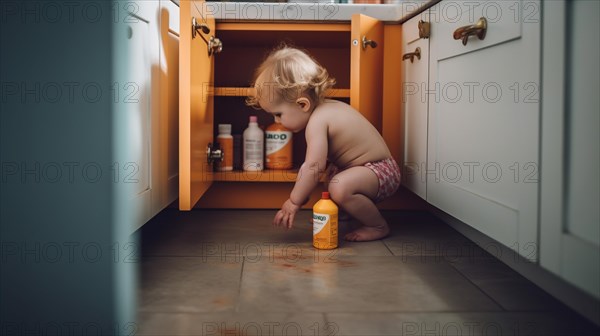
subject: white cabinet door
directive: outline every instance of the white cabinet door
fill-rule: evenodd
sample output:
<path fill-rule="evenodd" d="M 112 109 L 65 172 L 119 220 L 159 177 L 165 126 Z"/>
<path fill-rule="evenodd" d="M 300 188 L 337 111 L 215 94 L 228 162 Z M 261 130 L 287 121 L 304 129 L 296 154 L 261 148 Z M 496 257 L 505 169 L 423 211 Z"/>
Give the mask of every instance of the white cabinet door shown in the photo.
<path fill-rule="evenodd" d="M 155 125 L 154 133 L 158 134 L 159 146 L 156 164 L 159 182 L 159 192 L 153 207 L 156 214 L 177 199 L 178 193 L 178 182 L 179 168 L 178 164 L 179 140 L 179 43 L 180 32 L 179 8 L 172 0 L 160 0 L 160 55 L 159 83 L 160 105 L 160 119 Z"/>
<path fill-rule="evenodd" d="M 600 197 L 600 114 L 598 108 L 600 104 L 600 66 L 598 62 L 600 55 L 599 21 L 600 3 L 596 1 L 549 1 L 544 6 L 544 49 L 543 72 L 544 76 L 541 157 L 543 168 L 541 178 L 541 233 L 540 265 L 597 298 L 600 298 Z"/>
<path fill-rule="evenodd" d="M 443 1 L 430 9 L 431 28 L 430 69 L 429 85 L 425 92 L 429 100 L 429 113 L 427 181 L 427 201 L 533 261 L 537 260 L 538 165 L 540 50 L 540 1 L 467 1 L 463 2 Z M 457 28 L 474 24 L 480 17 L 487 17 L 487 31 L 484 41 L 474 37 L 467 38 L 467 46 L 452 37 Z"/>
<path fill-rule="evenodd" d="M 156 193 L 155 186 L 158 177 L 156 169 L 152 169 L 152 159 L 156 160 L 156 153 L 158 137 L 152 132 L 158 121 L 158 26 L 157 22 L 158 2 L 152 1 L 138 1 L 125 3 L 115 3 L 114 8 L 115 64 L 113 90 L 113 99 L 115 103 L 115 111 L 113 120 L 115 133 L 113 146 L 116 159 L 113 166 L 113 177 L 115 184 L 115 199 L 116 215 L 119 222 L 129 226 L 130 231 L 135 231 L 154 215 L 152 211 L 152 203 Z"/>
<path fill-rule="evenodd" d="M 429 39 L 419 38 L 419 21 L 429 23 L 429 10 L 415 17 L 403 24 L 402 31 L 403 76 L 402 97 L 404 116 L 404 134 L 403 185 L 422 198 L 426 200 L 426 177 L 425 173 L 427 156 L 427 119 L 428 108 L 427 95 L 422 91 L 427 87 L 429 60 Z"/>

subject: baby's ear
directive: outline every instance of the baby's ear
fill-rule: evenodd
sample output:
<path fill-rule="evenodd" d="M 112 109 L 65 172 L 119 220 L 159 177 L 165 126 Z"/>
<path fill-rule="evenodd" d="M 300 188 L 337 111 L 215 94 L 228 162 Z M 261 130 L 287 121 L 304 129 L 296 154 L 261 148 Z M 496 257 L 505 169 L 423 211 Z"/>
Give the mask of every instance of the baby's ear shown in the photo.
<path fill-rule="evenodd" d="M 305 97 L 301 97 L 296 100 L 296 104 L 305 112 L 306 112 L 310 111 L 311 105 L 311 103 L 309 99 Z"/>

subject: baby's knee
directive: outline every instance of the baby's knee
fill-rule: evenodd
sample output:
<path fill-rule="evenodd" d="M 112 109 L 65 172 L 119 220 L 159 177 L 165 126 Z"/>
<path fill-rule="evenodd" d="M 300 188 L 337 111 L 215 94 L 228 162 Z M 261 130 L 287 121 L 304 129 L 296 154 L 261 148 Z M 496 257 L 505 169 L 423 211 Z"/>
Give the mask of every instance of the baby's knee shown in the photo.
<path fill-rule="evenodd" d="M 331 198 L 335 203 L 340 204 L 340 205 L 345 203 L 348 198 L 351 194 L 350 190 L 346 184 L 338 181 L 338 182 L 329 184 L 328 189 Z"/>

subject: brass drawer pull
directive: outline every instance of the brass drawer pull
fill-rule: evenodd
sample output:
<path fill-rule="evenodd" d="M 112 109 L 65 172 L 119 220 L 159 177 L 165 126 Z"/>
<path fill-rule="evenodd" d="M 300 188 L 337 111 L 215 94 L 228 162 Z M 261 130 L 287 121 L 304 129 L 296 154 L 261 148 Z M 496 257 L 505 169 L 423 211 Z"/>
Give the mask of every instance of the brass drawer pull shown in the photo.
<path fill-rule="evenodd" d="M 430 23 L 423 20 L 420 20 L 418 23 L 419 38 L 428 39 L 430 36 Z"/>
<path fill-rule="evenodd" d="M 480 40 L 484 40 L 486 35 L 487 25 L 487 21 L 485 17 L 481 17 L 474 25 L 470 25 L 461 27 L 455 30 L 453 34 L 453 39 L 457 40 L 461 39 L 463 45 L 467 45 L 468 37 L 472 35 L 477 36 Z"/>
<path fill-rule="evenodd" d="M 418 46 L 414 52 L 404 54 L 402 58 L 403 61 L 409 59 L 411 59 L 410 60 L 412 64 L 415 56 L 416 56 L 419 61 L 421 58 L 421 50 Z"/>

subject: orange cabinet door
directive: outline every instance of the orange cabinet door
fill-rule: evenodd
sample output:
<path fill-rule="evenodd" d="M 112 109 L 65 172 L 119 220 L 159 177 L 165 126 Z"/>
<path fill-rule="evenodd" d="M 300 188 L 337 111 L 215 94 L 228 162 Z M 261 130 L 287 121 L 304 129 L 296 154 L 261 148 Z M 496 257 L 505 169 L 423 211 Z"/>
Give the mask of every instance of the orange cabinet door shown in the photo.
<path fill-rule="evenodd" d="M 373 18 L 360 14 L 353 14 L 351 21 L 351 66 L 350 101 L 352 106 L 360 112 L 381 132 L 382 128 L 381 122 L 382 118 L 383 56 L 383 46 L 384 28 L 382 22 Z"/>
<path fill-rule="evenodd" d="M 214 55 L 209 57 L 207 42 L 215 33 L 215 20 L 204 13 L 204 0 L 181 0 L 180 5 L 180 32 L 179 55 L 179 210 L 190 210 L 209 187 L 212 182 L 212 165 L 208 164 L 206 152 L 207 145 L 213 141 L 213 107 Z M 198 28 L 198 33 L 192 35 L 192 22 L 194 18 L 197 23 L 207 25 L 210 33 Z"/>

